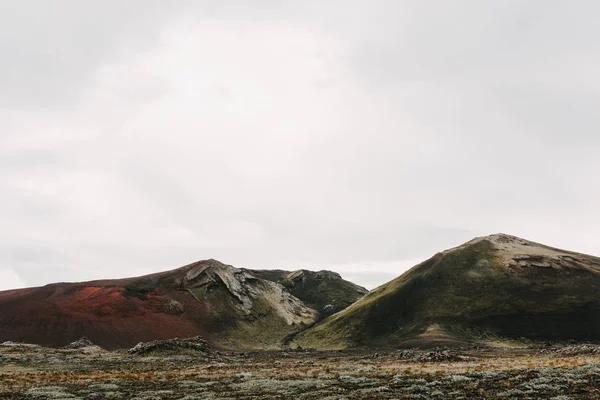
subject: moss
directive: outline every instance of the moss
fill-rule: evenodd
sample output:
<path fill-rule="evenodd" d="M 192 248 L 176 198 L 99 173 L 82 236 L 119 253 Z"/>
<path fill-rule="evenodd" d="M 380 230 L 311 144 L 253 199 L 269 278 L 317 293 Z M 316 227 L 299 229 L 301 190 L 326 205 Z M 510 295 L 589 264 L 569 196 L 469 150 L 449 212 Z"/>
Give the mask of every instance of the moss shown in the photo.
<path fill-rule="evenodd" d="M 329 314 L 326 310 L 326 306 L 333 305 L 335 313 L 346 308 L 358 300 L 366 294 L 367 290 L 341 278 L 339 275 L 326 271 L 317 272 L 304 270 L 292 272 L 277 270 L 271 271 L 262 270 L 258 271 L 250 271 L 256 276 L 282 284 L 293 295 L 323 315 Z"/>
<path fill-rule="evenodd" d="M 306 326 L 290 326 L 285 319 L 275 312 L 271 303 L 266 299 L 260 296 L 252 299 L 251 313 L 247 314 L 239 306 L 238 300 L 227 291 L 221 282 L 207 291 L 205 287 L 190 289 L 196 299 L 200 302 L 207 305 L 207 314 L 201 316 L 215 333 L 210 341 L 221 347 L 229 349 L 280 349 L 287 335 L 306 328 Z"/>
<path fill-rule="evenodd" d="M 340 346 L 383 346 L 397 344 L 408 339 L 421 337 L 431 325 L 440 325 L 445 332 L 468 341 L 481 337 L 494 336 L 513 338 L 526 337 L 538 340 L 555 340 L 568 338 L 600 341 L 600 305 L 597 301 L 597 289 L 600 285 L 600 277 L 584 269 L 543 268 L 533 266 L 517 270 L 507 267 L 499 257 L 492 243 L 483 240 L 435 256 L 413 268 L 397 279 L 379 288 L 346 310 L 332 317 L 297 338 L 298 344 L 328 348 Z"/>

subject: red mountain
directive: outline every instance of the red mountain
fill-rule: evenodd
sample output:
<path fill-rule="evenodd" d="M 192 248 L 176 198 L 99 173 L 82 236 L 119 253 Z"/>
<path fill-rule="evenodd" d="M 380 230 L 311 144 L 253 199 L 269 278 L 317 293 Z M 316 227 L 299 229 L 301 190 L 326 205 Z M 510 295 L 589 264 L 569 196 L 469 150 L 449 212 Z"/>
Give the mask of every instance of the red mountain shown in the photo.
<path fill-rule="evenodd" d="M 294 296 L 283 286 L 253 272 L 235 268 L 213 260 L 205 260 L 171 271 L 134 278 L 76 283 L 59 283 L 40 287 L 0 292 L 0 341 L 18 341 L 56 347 L 63 346 L 85 335 L 95 343 L 108 349 L 130 347 L 139 342 L 180 337 L 202 336 L 216 348 L 277 348 L 285 337 L 315 323 L 319 317 L 319 313 Z"/>

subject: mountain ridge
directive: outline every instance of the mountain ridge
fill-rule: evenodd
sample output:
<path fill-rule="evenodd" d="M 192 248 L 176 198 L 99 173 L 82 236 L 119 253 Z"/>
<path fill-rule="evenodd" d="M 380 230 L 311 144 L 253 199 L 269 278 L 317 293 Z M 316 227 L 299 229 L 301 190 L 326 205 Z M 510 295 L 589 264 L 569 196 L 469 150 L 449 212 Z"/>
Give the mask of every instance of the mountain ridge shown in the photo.
<path fill-rule="evenodd" d="M 438 253 L 391 281 L 375 289 L 362 299 L 297 336 L 294 344 L 306 347 L 329 348 L 343 348 L 361 346 L 371 347 L 482 343 L 500 339 L 509 340 L 524 338 L 531 340 L 577 340 L 600 341 L 600 308 L 600 258 L 559 249 L 505 234 L 496 234 L 477 238 L 458 246 Z"/>
<path fill-rule="evenodd" d="M 199 261 L 176 269 L 137 277 L 74 283 L 57 283 L 35 288 L 0 291 L 0 341 L 21 341 L 59 347 L 85 336 L 106 348 L 128 347 L 139 342 L 184 337 L 203 336 L 214 348 L 233 349 L 278 349 L 288 345 L 326 349 L 339 349 L 357 347 L 403 347 L 445 345 L 484 345 L 500 341 L 583 341 L 600 342 L 600 258 L 544 245 L 514 236 L 500 233 L 475 238 L 458 246 L 437 253 L 391 281 L 371 291 L 344 280 L 336 272 L 300 270 L 256 270 L 233 267 L 213 259 Z"/>
<path fill-rule="evenodd" d="M 104 348 L 126 348 L 141 342 L 179 337 L 203 336 L 217 348 L 232 349 L 263 349 L 278 348 L 285 337 L 317 322 L 320 318 L 320 313 L 293 295 L 280 283 L 258 277 L 247 270 L 236 268 L 213 259 L 195 262 L 175 269 L 131 278 L 109 279 L 70 283 L 55 283 L 44 286 L 0 292 L 0 341 L 23 341 L 59 348 L 85 335 Z"/>
<path fill-rule="evenodd" d="M 360 286 L 349 281 L 343 280 L 340 274 L 335 272 L 326 270 L 312 271 L 304 269 L 291 271 L 277 270 L 248 270 L 252 273 L 264 276 L 283 285 L 287 290 L 295 296 L 302 299 L 306 304 L 315 309 L 325 316 L 338 312 L 346 308 L 367 294 L 368 290 Z"/>

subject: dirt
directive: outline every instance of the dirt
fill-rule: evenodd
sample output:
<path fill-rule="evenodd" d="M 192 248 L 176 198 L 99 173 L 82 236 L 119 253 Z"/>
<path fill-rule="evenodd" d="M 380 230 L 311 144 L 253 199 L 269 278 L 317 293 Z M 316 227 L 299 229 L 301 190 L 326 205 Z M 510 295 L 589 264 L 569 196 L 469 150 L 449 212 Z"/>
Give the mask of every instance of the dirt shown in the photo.
<path fill-rule="evenodd" d="M 243 270 L 212 260 L 205 260 L 173 270 L 134 278 L 75 283 L 59 283 L 36 288 L 0 292 L 0 342 L 8 340 L 37 343 L 52 347 L 66 346 L 84 336 L 88 337 L 95 343 L 109 349 L 128 348 L 139 342 L 200 335 L 212 344 L 230 348 L 272 348 L 280 345 L 286 336 L 316 322 L 320 314 L 292 295 L 278 283 L 259 279 Z"/>
<path fill-rule="evenodd" d="M 0 399 L 20 400 L 29 399 L 119 399 L 135 400 L 262 399 L 538 399 L 566 400 L 571 399 L 600 399 L 600 356 L 586 350 L 571 357 L 572 351 L 561 352 L 559 348 L 543 349 L 501 348 L 475 348 L 426 350 L 410 349 L 373 352 L 358 350 L 336 352 L 284 351 L 241 353 L 207 352 L 175 352 L 146 356 L 129 354 L 125 351 L 114 351 L 75 349 L 53 349 L 9 343 L 0 347 Z"/>

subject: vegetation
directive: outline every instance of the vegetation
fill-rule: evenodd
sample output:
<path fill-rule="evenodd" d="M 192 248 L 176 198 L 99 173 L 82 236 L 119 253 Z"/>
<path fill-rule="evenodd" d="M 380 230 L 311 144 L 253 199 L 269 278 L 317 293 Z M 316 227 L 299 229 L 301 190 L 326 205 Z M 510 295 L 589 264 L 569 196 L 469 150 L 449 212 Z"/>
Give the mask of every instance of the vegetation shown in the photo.
<path fill-rule="evenodd" d="M 367 294 L 368 290 L 351 282 L 344 280 L 339 274 L 329 271 L 316 271 L 300 270 L 291 272 L 279 270 L 253 270 L 252 273 L 264 278 L 282 284 L 293 295 L 301 300 L 310 307 L 317 310 L 322 315 L 326 316 L 342 310 L 346 308 Z"/>
<path fill-rule="evenodd" d="M 419 345 L 469 343 L 497 338 L 511 339 L 600 341 L 600 305 L 597 294 L 600 283 L 599 267 L 594 258 L 571 253 L 572 257 L 561 257 L 553 255 L 514 255 L 518 262 L 508 258 L 491 240 L 479 240 L 452 250 L 437 254 L 391 282 L 377 289 L 344 311 L 331 317 L 296 338 L 296 343 L 302 347 L 339 348 L 358 346 L 386 347 L 392 345 Z"/>
<path fill-rule="evenodd" d="M 514 399 L 594 399 L 600 396 L 600 360 L 597 347 L 582 347 L 576 356 L 564 355 L 563 349 L 474 349 L 423 351 L 392 351 L 382 354 L 366 351 L 325 352 L 289 351 L 246 353 L 153 353 L 149 355 L 134 355 L 127 352 L 78 349 L 58 350 L 33 346 L 0 344 L 0 399 L 12 400 L 47 399 L 132 399 L 136 400 L 263 399 L 481 399 L 495 400 Z"/>

